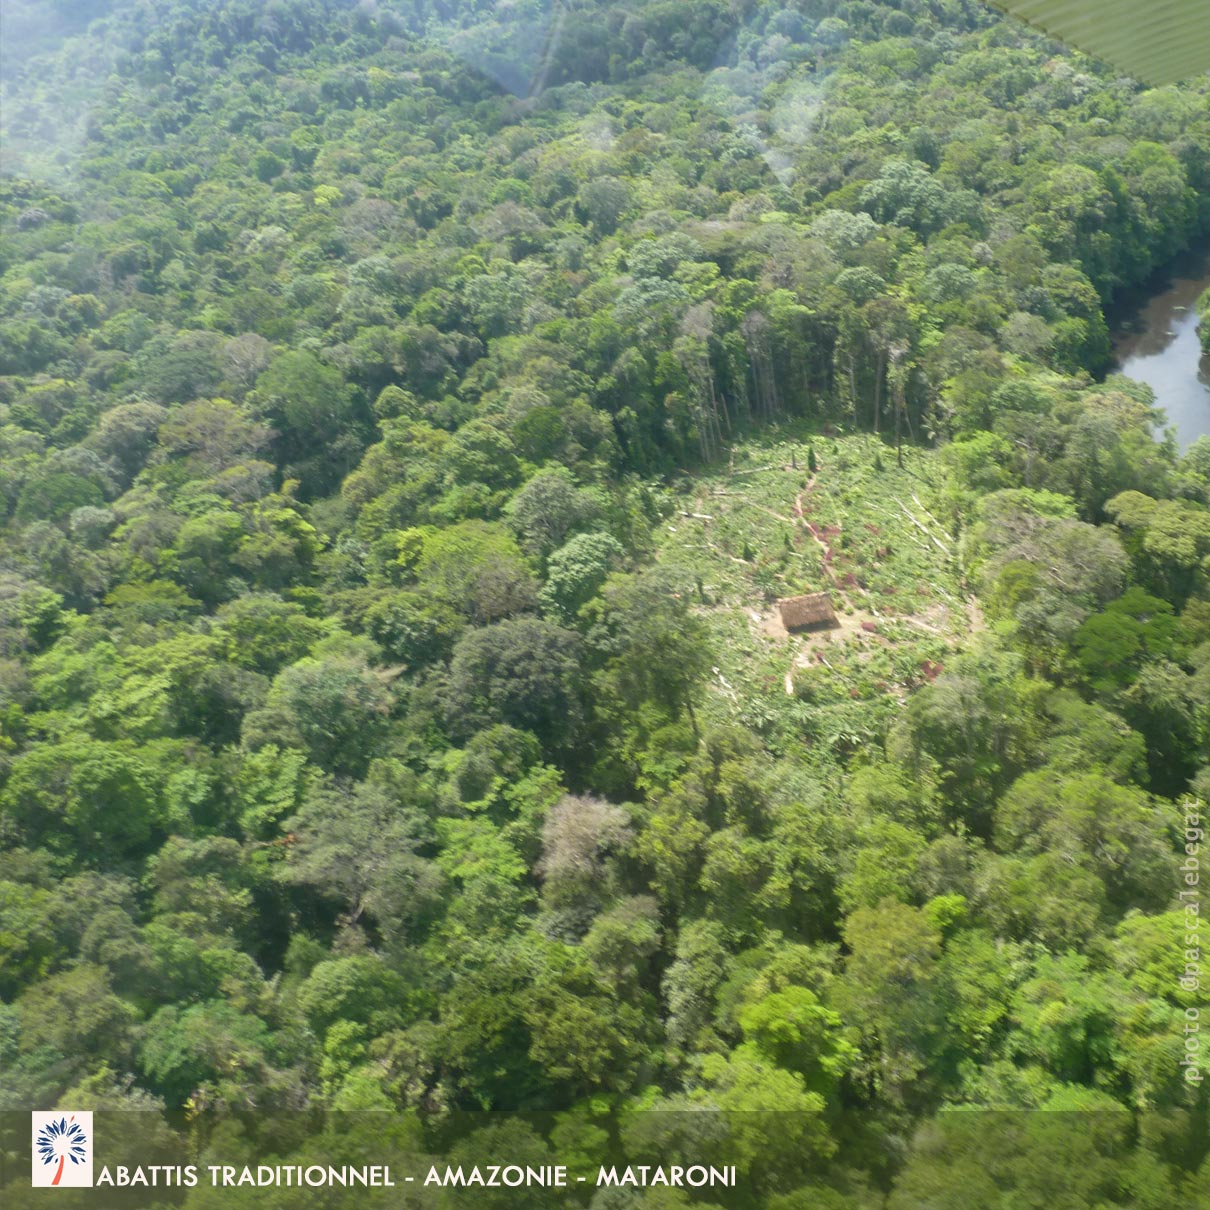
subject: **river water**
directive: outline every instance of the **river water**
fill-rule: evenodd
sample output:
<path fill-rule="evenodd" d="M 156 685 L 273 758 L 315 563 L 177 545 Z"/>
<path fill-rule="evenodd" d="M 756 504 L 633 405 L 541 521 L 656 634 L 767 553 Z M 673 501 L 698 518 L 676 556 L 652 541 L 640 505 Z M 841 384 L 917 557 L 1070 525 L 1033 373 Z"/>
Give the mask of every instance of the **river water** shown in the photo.
<path fill-rule="evenodd" d="M 1210 357 L 1202 356 L 1197 330 L 1196 300 L 1210 285 L 1210 249 L 1179 258 L 1164 275 L 1153 281 L 1154 293 L 1115 333 L 1114 347 L 1118 370 L 1128 377 L 1147 383 L 1155 392 L 1157 404 L 1166 411 L 1169 426 L 1175 428 L 1179 446 L 1183 450 L 1199 436 L 1210 434 Z"/>

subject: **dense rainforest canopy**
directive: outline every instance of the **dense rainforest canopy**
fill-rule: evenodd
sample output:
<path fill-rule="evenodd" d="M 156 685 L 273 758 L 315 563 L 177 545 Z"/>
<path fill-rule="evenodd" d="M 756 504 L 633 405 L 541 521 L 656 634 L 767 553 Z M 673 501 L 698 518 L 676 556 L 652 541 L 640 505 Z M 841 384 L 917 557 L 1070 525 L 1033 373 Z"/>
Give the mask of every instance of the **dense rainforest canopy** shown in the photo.
<path fill-rule="evenodd" d="M 0 1091 L 3 1106 L 181 1111 L 195 1125 L 222 1111 L 394 1111 L 421 1149 L 464 1111 L 544 1111 L 546 1125 L 508 1123 L 511 1152 L 598 1161 L 616 1140 L 637 1148 L 646 1110 L 695 1111 L 681 1148 L 738 1168 L 744 1193 L 609 1192 L 594 1206 L 839 1208 L 1210 1206 L 1210 1094 L 1180 1063 L 1205 992 L 1183 985 L 1189 924 L 1180 866 L 1210 773 L 1210 440 L 1179 454 L 1147 389 L 1113 376 L 1105 309 L 1210 231 L 1210 79 L 1150 90 L 966 0 L 521 0 L 509 5 L 450 0 L 14 0 L 6 6 L 0 223 Z M 752 631 L 776 598 L 833 586 L 852 640 L 817 648 L 780 680 L 735 653 L 796 642 Z M 225 1154 L 268 1150 L 228 1129 Z"/>

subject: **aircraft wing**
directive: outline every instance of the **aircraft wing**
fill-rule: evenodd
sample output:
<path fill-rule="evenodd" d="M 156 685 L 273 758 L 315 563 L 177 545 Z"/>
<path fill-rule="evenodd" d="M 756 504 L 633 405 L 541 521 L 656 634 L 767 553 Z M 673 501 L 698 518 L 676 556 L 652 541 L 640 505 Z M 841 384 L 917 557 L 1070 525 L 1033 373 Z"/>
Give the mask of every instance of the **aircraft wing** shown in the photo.
<path fill-rule="evenodd" d="M 1120 68 L 1123 72 L 1155 86 L 1177 82 L 1210 69 L 1210 0 L 989 0 L 995 7 L 1086 53 Z"/>

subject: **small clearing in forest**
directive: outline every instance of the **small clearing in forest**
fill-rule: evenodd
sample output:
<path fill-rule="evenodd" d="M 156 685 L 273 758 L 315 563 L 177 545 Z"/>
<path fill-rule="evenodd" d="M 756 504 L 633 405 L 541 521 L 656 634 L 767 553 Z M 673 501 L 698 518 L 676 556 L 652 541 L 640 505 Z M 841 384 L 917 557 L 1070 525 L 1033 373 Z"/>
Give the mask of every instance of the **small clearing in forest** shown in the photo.
<path fill-rule="evenodd" d="M 825 747 L 851 747 L 876 738 L 910 689 L 937 674 L 982 621 L 960 577 L 955 539 L 945 522 L 943 467 L 932 451 L 907 450 L 900 468 L 892 451 L 871 435 L 831 438 L 785 429 L 737 446 L 728 466 L 683 481 L 674 489 L 659 551 L 660 562 L 677 571 L 715 635 L 720 670 L 708 708 L 762 729 L 771 739 L 807 736 Z M 827 591 L 836 610 L 838 626 L 788 634 L 777 611 L 777 598 Z M 816 469 L 808 472 L 808 450 L 813 449 Z"/>

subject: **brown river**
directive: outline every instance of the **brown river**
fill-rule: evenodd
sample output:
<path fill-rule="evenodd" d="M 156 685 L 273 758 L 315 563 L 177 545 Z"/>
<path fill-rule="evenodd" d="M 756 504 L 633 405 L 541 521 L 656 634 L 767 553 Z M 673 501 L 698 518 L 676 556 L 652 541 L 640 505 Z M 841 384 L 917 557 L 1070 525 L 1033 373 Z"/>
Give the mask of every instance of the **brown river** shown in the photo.
<path fill-rule="evenodd" d="M 1210 435 L 1210 357 L 1202 356 L 1197 330 L 1196 301 L 1210 285 L 1210 249 L 1180 257 L 1156 283 L 1156 291 L 1115 333 L 1114 348 L 1119 372 L 1150 385 L 1176 434 L 1179 447 L 1184 450 L 1199 436 Z"/>

